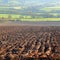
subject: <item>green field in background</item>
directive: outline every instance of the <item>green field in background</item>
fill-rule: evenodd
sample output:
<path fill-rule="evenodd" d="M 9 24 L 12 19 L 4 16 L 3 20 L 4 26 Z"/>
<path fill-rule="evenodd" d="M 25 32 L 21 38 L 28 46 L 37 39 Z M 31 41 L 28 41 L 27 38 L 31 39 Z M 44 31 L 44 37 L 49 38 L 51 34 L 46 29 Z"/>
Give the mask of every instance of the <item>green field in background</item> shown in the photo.
<path fill-rule="evenodd" d="M 13 20 L 26 21 L 60 21 L 60 18 L 42 18 L 44 17 L 38 18 L 32 18 L 32 16 L 27 16 L 14 14 L 0 14 L 0 20 Z M 56 15 L 55 13 L 54 15 Z"/>

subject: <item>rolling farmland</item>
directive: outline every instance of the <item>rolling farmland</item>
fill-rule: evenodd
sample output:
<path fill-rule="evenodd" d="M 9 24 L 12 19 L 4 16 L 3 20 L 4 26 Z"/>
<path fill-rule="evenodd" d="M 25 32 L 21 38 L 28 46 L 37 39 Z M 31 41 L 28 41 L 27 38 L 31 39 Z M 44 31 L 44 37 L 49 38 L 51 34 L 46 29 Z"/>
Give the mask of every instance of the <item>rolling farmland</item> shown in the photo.
<path fill-rule="evenodd" d="M 59 23 L 60 19 L 60 0 L 56 1 L 58 0 L 0 0 L 0 60 L 60 60 L 60 21 Z"/>
<path fill-rule="evenodd" d="M 14 7 L 4 6 L 6 7 L 2 6 L 2 8 L 0 5 L 0 20 L 12 20 L 16 21 L 14 20 L 25 21 L 60 21 L 60 7 L 58 6 L 52 6 L 54 7 L 49 6 L 41 7 L 40 9 L 40 6 L 34 7 L 36 6 L 30 7 L 25 7 L 21 9 L 13 9 L 18 7 Z M 34 8 L 34 9 L 33 10 L 33 8 Z"/>

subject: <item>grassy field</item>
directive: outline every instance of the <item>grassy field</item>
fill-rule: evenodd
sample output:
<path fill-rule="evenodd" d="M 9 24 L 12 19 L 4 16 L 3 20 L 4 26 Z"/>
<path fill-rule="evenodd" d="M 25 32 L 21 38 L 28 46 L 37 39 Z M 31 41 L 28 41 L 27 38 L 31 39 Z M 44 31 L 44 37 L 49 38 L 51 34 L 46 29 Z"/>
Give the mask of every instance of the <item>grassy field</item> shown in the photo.
<path fill-rule="evenodd" d="M 32 16 L 27 16 L 14 14 L 9 15 L 11 14 L 0 14 L 0 20 L 4 20 L 2 19 L 7 20 L 13 20 L 26 21 L 60 21 L 60 18 L 48 18 L 50 17 L 46 18 L 42 18 L 44 17 L 38 18 L 32 18 Z M 52 15 L 56 15 L 58 14 L 54 14 Z M 52 14 L 52 13 L 51 12 L 51 14 Z"/>
<path fill-rule="evenodd" d="M 37 19 L 21 19 L 21 21 L 60 21 L 60 18 L 39 18 Z"/>
<path fill-rule="evenodd" d="M 60 10 L 60 9 L 59 5 L 58 7 L 57 6 L 53 7 L 47 7 L 40 9 L 48 12 L 51 12 L 53 10 Z"/>

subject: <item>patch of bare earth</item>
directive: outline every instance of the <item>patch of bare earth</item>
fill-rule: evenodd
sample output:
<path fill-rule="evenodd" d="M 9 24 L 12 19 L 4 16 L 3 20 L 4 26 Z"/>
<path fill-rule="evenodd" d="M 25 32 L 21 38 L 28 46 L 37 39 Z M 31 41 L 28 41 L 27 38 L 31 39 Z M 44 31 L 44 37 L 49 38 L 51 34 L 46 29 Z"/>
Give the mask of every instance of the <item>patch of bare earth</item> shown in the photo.
<path fill-rule="evenodd" d="M 41 60 L 39 59 L 44 60 L 58 60 L 56 59 L 60 60 L 60 27 L 55 26 L 57 27 L 55 27 L 51 26 L 53 27 L 48 27 L 44 26 L 46 27 L 40 26 L 42 27 L 38 26 L 0 26 L 0 60 Z"/>

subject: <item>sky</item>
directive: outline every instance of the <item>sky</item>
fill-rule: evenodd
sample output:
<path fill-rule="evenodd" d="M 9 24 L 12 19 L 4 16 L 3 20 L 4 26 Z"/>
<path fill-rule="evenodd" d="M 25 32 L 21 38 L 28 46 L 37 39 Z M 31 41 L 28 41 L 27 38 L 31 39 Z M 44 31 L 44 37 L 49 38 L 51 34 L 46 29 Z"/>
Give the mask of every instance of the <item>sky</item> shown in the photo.
<path fill-rule="evenodd" d="M 12 5 L 10 6 L 14 5 L 25 6 L 35 5 L 38 5 L 46 3 L 53 3 L 51 2 L 56 3 L 60 2 L 60 0 L 0 0 L 0 5 L 4 5 L 2 6 L 7 5 Z"/>

